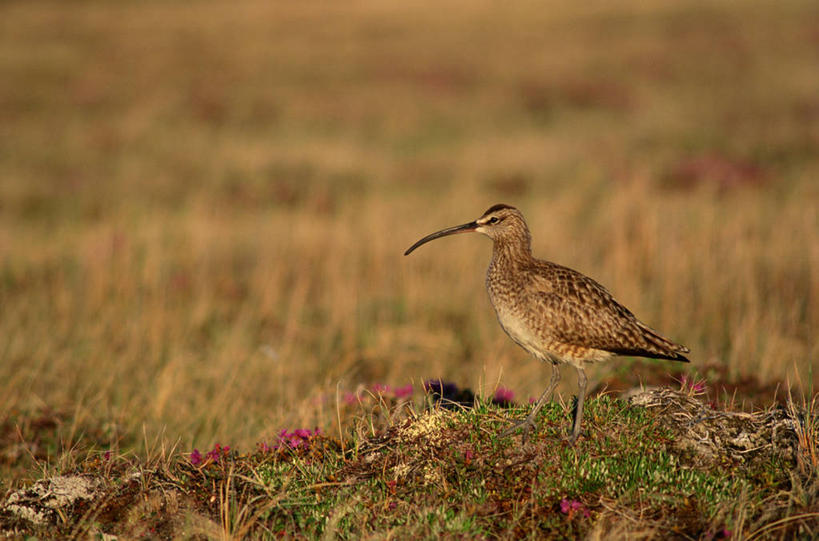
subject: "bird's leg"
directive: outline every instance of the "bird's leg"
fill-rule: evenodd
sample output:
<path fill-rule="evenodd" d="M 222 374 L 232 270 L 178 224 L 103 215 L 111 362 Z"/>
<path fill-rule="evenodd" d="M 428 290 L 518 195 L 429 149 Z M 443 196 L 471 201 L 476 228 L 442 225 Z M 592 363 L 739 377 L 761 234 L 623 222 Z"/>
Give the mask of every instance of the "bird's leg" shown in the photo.
<path fill-rule="evenodd" d="M 557 364 L 553 363 L 552 366 L 552 374 L 549 385 L 539 398 L 535 404 L 527 419 L 533 426 L 535 417 L 546 402 L 550 399 L 553 392 L 560 378 L 560 373 Z"/>
<path fill-rule="evenodd" d="M 525 443 L 529 431 L 535 427 L 535 418 L 540 410 L 550 397 L 560 379 L 560 375 L 557 363 L 552 363 L 552 375 L 548 386 L 534 405 L 532 410 L 528 416 L 523 420 L 515 423 L 509 428 L 503 431 L 500 435 L 503 437 L 509 435 L 517 429 L 523 426 L 523 442 Z"/>
<path fill-rule="evenodd" d="M 586 392 L 587 378 L 583 369 L 582 366 L 577 366 L 578 376 L 578 385 L 579 389 L 577 399 L 572 433 L 569 439 L 569 443 L 574 443 L 580 434 L 583 415 L 583 410 L 585 394 Z"/>

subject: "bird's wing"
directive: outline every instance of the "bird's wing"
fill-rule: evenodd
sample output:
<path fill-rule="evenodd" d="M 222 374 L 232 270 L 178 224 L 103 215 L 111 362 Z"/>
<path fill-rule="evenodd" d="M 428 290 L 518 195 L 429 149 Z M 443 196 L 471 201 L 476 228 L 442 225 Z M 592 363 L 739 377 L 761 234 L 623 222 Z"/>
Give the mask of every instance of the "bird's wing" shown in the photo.
<path fill-rule="evenodd" d="M 605 287 L 588 277 L 571 269 L 556 266 L 550 270 L 548 279 L 537 277 L 530 284 L 527 293 L 537 307 L 544 321 L 549 327 L 548 331 L 555 340 L 564 344 L 608 351 L 619 354 L 686 360 L 680 353 L 688 350 L 664 338 L 641 322 L 624 306 L 615 300 Z"/>

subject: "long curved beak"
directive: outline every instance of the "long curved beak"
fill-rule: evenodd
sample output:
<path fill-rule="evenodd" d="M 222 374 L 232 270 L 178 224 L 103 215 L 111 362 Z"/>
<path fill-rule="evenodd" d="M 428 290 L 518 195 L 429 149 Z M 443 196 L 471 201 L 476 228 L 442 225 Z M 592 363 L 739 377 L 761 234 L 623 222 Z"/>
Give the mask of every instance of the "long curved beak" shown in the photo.
<path fill-rule="evenodd" d="M 477 222 L 474 221 L 469 223 L 456 226 L 444 229 L 426 236 L 419 240 L 404 252 L 404 256 L 408 255 L 420 246 L 430 241 L 446 236 L 455 234 L 475 231 L 478 226 Z"/>

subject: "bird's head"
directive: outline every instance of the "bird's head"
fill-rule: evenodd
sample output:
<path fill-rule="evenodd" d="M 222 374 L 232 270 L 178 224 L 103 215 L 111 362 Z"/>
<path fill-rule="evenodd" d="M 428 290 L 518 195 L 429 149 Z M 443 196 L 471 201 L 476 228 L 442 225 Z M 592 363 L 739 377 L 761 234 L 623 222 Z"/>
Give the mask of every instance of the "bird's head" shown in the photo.
<path fill-rule="evenodd" d="M 435 239 L 459 233 L 474 232 L 482 233 L 497 242 L 525 242 L 528 247 L 529 235 L 527 226 L 521 213 L 516 208 L 503 204 L 496 204 L 484 212 L 482 216 L 472 222 L 444 229 L 424 237 L 411 246 L 403 255 L 407 255 L 423 244 Z"/>

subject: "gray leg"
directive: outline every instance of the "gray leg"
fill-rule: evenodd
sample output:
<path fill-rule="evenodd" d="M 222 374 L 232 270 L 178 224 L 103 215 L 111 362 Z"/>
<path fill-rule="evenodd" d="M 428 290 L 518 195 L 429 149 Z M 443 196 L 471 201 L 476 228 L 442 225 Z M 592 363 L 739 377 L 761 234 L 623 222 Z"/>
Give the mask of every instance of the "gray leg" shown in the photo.
<path fill-rule="evenodd" d="M 502 437 L 510 434 L 520 427 L 523 426 L 523 442 L 525 443 L 530 429 L 535 428 L 535 418 L 542 407 L 550 398 L 560 378 L 560 374 L 557 364 L 552 363 L 552 375 L 548 386 L 534 405 L 529 415 L 524 420 L 517 422 L 500 434 Z"/>
<path fill-rule="evenodd" d="M 578 386 L 579 388 L 573 427 L 569 441 L 573 443 L 579 437 L 583 415 L 583 408 L 587 382 L 587 378 L 581 365 L 577 367 L 578 375 Z"/>
<path fill-rule="evenodd" d="M 552 374 L 549 385 L 536 402 L 532 410 L 527 418 L 534 425 L 534 419 L 539 411 L 551 396 L 560 378 L 559 370 L 557 364 L 552 364 Z"/>

